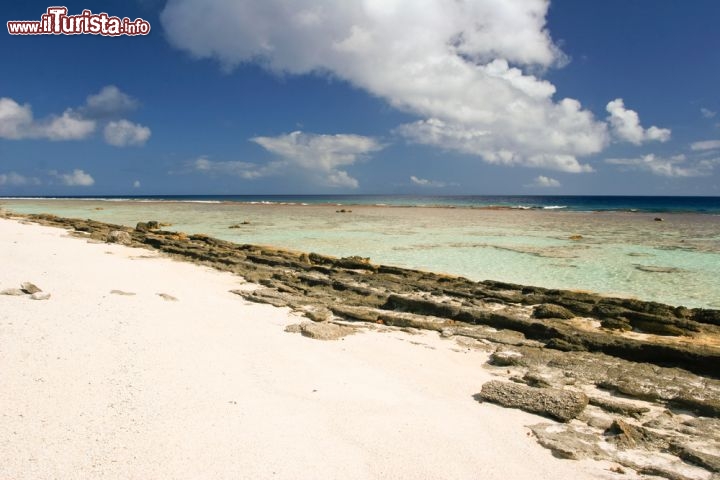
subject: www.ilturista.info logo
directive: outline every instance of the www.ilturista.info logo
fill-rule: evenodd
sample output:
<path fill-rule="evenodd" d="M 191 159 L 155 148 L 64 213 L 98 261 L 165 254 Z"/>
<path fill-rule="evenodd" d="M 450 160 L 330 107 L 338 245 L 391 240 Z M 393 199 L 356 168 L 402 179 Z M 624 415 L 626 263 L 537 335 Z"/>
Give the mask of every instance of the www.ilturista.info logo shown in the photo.
<path fill-rule="evenodd" d="M 80 15 L 67 15 L 67 7 L 47 7 L 47 12 L 41 16 L 41 21 L 7 21 L 9 35 L 43 35 L 52 34 L 59 35 L 90 34 L 108 36 L 133 35 L 147 35 L 151 28 L 150 23 L 140 18 L 133 20 L 111 16 L 105 13 L 94 14 L 86 8 Z"/>

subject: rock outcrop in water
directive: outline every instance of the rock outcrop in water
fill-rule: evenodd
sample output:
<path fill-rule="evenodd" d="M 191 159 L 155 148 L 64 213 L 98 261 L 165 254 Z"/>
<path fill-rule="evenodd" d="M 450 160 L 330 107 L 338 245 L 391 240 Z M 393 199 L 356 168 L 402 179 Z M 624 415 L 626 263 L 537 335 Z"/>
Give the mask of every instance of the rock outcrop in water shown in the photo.
<path fill-rule="evenodd" d="M 488 369 L 513 384 L 494 382 L 478 387 L 478 397 L 548 415 L 568 422 L 536 425 L 531 428 L 540 443 L 561 457 L 608 459 L 646 474 L 674 479 L 709 478 L 720 471 L 720 311 L 679 307 L 632 299 L 604 297 L 590 293 L 532 287 L 492 281 L 475 282 L 464 278 L 375 264 L 362 257 L 337 258 L 254 245 L 238 245 L 200 234 L 192 235 L 155 229 L 157 222 L 144 222 L 133 228 L 87 220 L 66 219 L 48 215 L 26 215 L 27 220 L 74 230 L 76 235 L 101 241 L 117 241 L 119 231 L 126 232 L 131 246 L 157 249 L 165 254 L 238 274 L 263 288 L 233 291 L 247 300 L 292 308 L 318 324 L 307 323 L 290 329 L 315 338 L 337 338 L 363 326 L 430 330 L 491 352 Z"/>

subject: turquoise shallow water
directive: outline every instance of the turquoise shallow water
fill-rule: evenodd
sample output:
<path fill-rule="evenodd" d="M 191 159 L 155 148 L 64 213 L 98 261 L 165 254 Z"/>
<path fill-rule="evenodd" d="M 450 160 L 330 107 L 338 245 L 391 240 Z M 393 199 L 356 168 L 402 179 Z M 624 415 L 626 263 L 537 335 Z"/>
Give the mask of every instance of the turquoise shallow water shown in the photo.
<path fill-rule="evenodd" d="M 632 297 L 694 307 L 720 308 L 720 216 L 686 213 L 663 213 L 664 222 L 655 222 L 653 213 L 564 211 L 560 210 L 491 210 L 460 208 L 416 208 L 353 206 L 351 213 L 335 213 L 338 207 L 326 205 L 259 205 L 231 203 L 142 202 L 85 200 L 4 200 L 0 201 L 9 210 L 21 213 L 52 213 L 66 217 L 88 218 L 134 226 L 139 221 L 155 220 L 172 223 L 171 230 L 205 234 L 240 243 L 263 244 L 340 256 L 357 255 L 370 257 L 374 262 L 462 275 L 475 280 L 491 279 L 529 285 L 593 291 L 605 294 Z M 227 228 L 243 221 L 250 222 L 236 229 Z M 571 240 L 572 235 L 581 235 L 583 239 Z"/>

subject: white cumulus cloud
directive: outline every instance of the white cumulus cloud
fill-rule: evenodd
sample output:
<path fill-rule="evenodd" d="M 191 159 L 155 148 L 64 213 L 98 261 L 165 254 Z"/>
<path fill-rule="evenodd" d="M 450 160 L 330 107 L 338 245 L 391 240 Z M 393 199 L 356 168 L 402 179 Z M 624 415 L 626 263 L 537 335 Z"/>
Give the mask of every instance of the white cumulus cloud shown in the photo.
<path fill-rule="evenodd" d="M 573 173 L 593 170 L 578 159 L 602 151 L 610 141 L 606 122 L 598 120 L 575 99 L 555 99 L 556 87 L 538 76 L 546 69 L 562 65 L 567 59 L 553 41 L 546 25 L 549 0 L 498 1 L 494 0 L 457 1 L 435 0 L 301 0 L 290 2 L 279 0 L 169 0 L 161 16 L 170 43 L 198 58 L 216 58 L 227 70 L 245 62 L 255 62 L 278 74 L 329 73 L 386 100 L 392 106 L 420 118 L 395 130 L 409 141 L 470 154 L 492 163 L 547 168 Z"/>
<path fill-rule="evenodd" d="M 105 127 L 104 132 L 104 137 L 107 143 L 116 147 L 137 146 L 143 146 L 151 136 L 151 131 L 148 127 L 122 119 L 122 120 L 109 122 Z"/>
<path fill-rule="evenodd" d="M 711 175 L 714 169 L 720 162 L 720 158 L 716 159 L 710 159 L 690 160 L 684 154 L 668 157 L 661 157 L 653 154 L 649 154 L 634 158 L 613 158 L 605 160 L 607 163 L 631 169 L 647 171 L 655 175 L 667 177 L 693 177 Z"/>
<path fill-rule="evenodd" d="M 526 185 L 526 187 L 545 188 L 557 188 L 561 186 L 561 183 L 557 180 L 553 178 L 541 175 L 535 178 L 532 183 Z"/>
<path fill-rule="evenodd" d="M 49 174 L 60 180 L 63 185 L 70 186 L 92 186 L 95 182 L 92 176 L 80 169 L 75 169 L 71 172 L 67 173 L 62 173 L 55 171 L 50 171 Z"/>
<path fill-rule="evenodd" d="M 21 139 L 27 137 L 33 122 L 33 114 L 29 105 L 20 105 L 11 98 L 0 98 L 0 138 L 9 139 Z"/>
<path fill-rule="evenodd" d="M 68 109 L 60 116 L 49 119 L 46 124 L 39 126 L 39 136 L 47 138 L 51 140 L 80 140 L 86 138 L 95 131 L 96 125 L 94 121 L 82 118 L 70 109 Z"/>
<path fill-rule="evenodd" d="M 30 105 L 17 103 L 13 98 L 0 97 L 0 138 L 12 140 L 33 139 L 43 139 L 56 141 L 85 139 L 91 136 L 97 128 L 99 122 L 103 123 L 109 119 L 138 108 L 139 102 L 121 91 L 116 86 L 110 85 L 103 88 L 96 94 L 89 95 L 84 104 L 76 108 L 68 108 L 60 115 L 53 115 L 40 119 L 35 119 Z M 105 137 L 109 144 L 119 146 L 144 144 L 150 136 L 150 128 L 124 120 L 109 122 L 105 127 Z"/>
<path fill-rule="evenodd" d="M 82 118 L 75 110 L 67 109 L 61 116 L 52 116 L 39 121 L 35 120 L 30 105 L 26 104 L 21 105 L 11 98 L 0 98 L 0 138 L 15 140 L 38 138 L 53 140 L 78 140 L 86 138 L 93 133 L 96 127 L 95 121 Z"/>
<path fill-rule="evenodd" d="M 625 108 L 623 99 L 618 98 L 608 103 L 606 109 L 609 114 L 608 120 L 612 128 L 612 132 L 620 139 L 638 145 L 648 141 L 656 141 L 665 142 L 669 140 L 671 136 L 671 130 L 652 126 L 646 129 L 641 126 L 639 116 L 635 111 Z"/>

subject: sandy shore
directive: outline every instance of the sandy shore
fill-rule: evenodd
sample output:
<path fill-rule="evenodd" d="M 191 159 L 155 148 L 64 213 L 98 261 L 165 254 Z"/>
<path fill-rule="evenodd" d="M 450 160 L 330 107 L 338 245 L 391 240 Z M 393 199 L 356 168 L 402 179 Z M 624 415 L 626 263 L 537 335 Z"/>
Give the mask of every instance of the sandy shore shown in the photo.
<path fill-rule="evenodd" d="M 558 460 L 536 443 L 525 426 L 548 420 L 522 412 L 476 402 L 473 397 L 492 376 L 483 367 L 487 353 L 466 349 L 433 333 L 360 333 L 335 342 L 317 341 L 283 331 L 285 326 L 302 320 L 285 309 L 249 303 L 228 290 L 250 287 L 240 277 L 165 258 L 154 252 L 107 244 L 90 244 L 62 230 L 0 219 L 0 291 L 30 280 L 52 296 L 47 300 L 32 301 L 26 296 L 0 296 L 0 479 L 99 478 L 322 478 L 535 479 L 634 478 L 609 472 L 609 463 Z M 119 295 L 113 289 L 136 295 Z"/>

